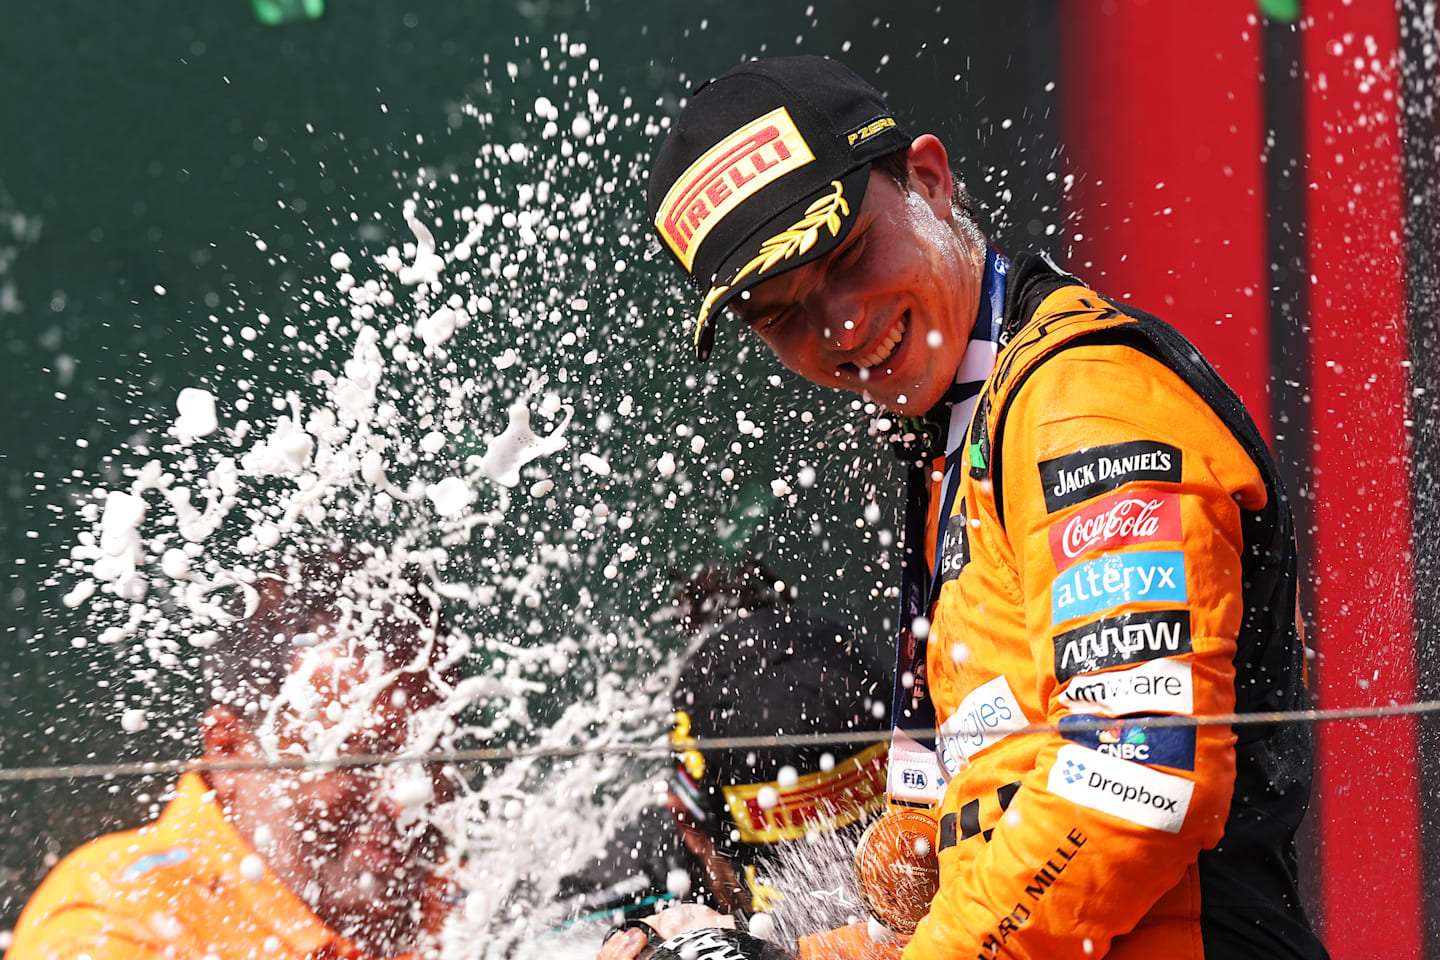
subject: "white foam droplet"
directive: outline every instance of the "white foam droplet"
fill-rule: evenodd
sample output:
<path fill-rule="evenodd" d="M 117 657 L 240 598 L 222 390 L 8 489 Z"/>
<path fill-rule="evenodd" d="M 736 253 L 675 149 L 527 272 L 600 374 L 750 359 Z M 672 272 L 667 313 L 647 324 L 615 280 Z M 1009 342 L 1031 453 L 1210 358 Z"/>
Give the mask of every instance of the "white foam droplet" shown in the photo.
<path fill-rule="evenodd" d="M 607 476 L 611 474 L 611 468 L 608 462 L 598 455 L 588 452 L 584 452 L 579 455 L 579 462 L 587 469 L 599 476 Z"/>
<path fill-rule="evenodd" d="M 96 582 L 87 578 L 78 582 L 71 591 L 67 592 L 62 598 L 62 603 L 68 608 L 77 608 L 92 596 L 96 588 Z"/>
<path fill-rule="evenodd" d="M 338 251 L 331 255 L 329 262 L 333 269 L 341 271 L 348 270 L 352 263 L 351 258 L 342 251 Z"/>
<path fill-rule="evenodd" d="M 774 920 L 769 914 L 761 912 L 751 917 L 748 923 L 748 929 L 750 934 L 762 940 L 772 940 L 775 934 L 776 928 Z"/>
<path fill-rule="evenodd" d="M 146 713 L 143 709 L 134 708 L 124 711 L 121 717 L 121 725 L 123 730 L 128 733 L 136 733 L 147 728 L 149 724 Z"/>
<path fill-rule="evenodd" d="M 667 477 L 671 476 L 675 473 L 677 465 L 674 456 L 670 452 L 666 452 L 659 457 L 656 464 L 657 470 L 661 476 Z"/>
<path fill-rule="evenodd" d="M 179 415 L 174 424 L 176 434 L 182 439 L 191 439 L 207 436 L 218 429 L 215 399 L 211 393 L 199 388 L 188 387 L 180 390 L 176 403 Z"/>
<path fill-rule="evenodd" d="M 691 879 L 687 870 L 677 867 L 668 871 L 666 878 L 666 887 L 668 892 L 677 899 L 687 898 L 691 890 Z"/>
<path fill-rule="evenodd" d="M 771 481 L 771 486 L 772 494 L 776 497 L 784 497 L 789 495 L 792 491 L 787 481 L 782 478 L 778 478 Z"/>
<path fill-rule="evenodd" d="M 530 495 L 537 498 L 545 496 L 553 490 L 555 485 L 553 480 L 547 478 L 535 482 L 530 488 Z"/>
<path fill-rule="evenodd" d="M 238 870 L 242 878 L 250 882 L 258 882 L 263 879 L 265 872 L 264 864 L 260 857 L 254 854 L 249 854 L 241 859 Z"/>
<path fill-rule="evenodd" d="M 190 567 L 190 558 L 183 550 L 176 548 L 171 548 L 166 550 L 162 557 L 161 564 L 162 572 L 172 579 L 182 579 L 188 574 Z"/>
<path fill-rule="evenodd" d="M 795 786 L 798 781 L 798 773 L 794 766 L 789 765 L 785 765 L 778 770 L 777 781 L 781 787 L 786 788 Z"/>
<path fill-rule="evenodd" d="M 425 486 L 425 494 L 434 506 L 436 512 L 443 516 L 452 516 L 463 512 L 474 498 L 474 491 L 463 478 L 451 476 L 441 480 L 437 483 Z"/>
<path fill-rule="evenodd" d="M 779 793 L 774 786 L 766 785 L 759 790 L 757 796 L 757 801 L 762 809 L 772 809 L 779 804 Z"/>
<path fill-rule="evenodd" d="M 394 800 L 407 810 L 422 807 L 430 802 L 434 797 L 433 783 L 426 777 L 422 775 L 408 777 L 397 783 L 392 793 Z"/>
<path fill-rule="evenodd" d="M 873 917 L 870 917 L 867 922 L 867 934 L 872 943 L 879 944 L 883 944 L 889 942 L 892 936 L 890 929 Z"/>
<path fill-rule="evenodd" d="M 833 770 L 835 763 L 835 759 L 832 753 L 827 752 L 821 755 L 819 762 L 820 771 L 827 772 Z"/>
<path fill-rule="evenodd" d="M 447 306 L 443 306 L 418 322 L 415 329 L 427 346 L 433 347 L 441 345 L 451 339 L 457 327 L 457 316 L 455 311 Z"/>
<path fill-rule="evenodd" d="M 420 445 L 423 450 L 429 454 L 436 454 L 446 446 L 446 438 L 444 434 L 438 431 L 431 431 L 422 438 Z"/>
<path fill-rule="evenodd" d="M 507 348 L 499 356 L 492 358 L 492 362 L 497 369 L 504 370 L 514 366 L 520 360 L 516 350 Z"/>
<path fill-rule="evenodd" d="M 530 411 L 522 401 L 512 406 L 509 412 L 509 423 L 506 429 L 490 443 L 480 465 L 484 475 L 503 486 L 512 488 L 520 483 L 519 469 L 537 458 L 555 453 L 566 445 L 565 431 L 573 416 L 573 408 L 565 407 L 565 417 L 547 436 L 537 435 L 530 427 Z"/>

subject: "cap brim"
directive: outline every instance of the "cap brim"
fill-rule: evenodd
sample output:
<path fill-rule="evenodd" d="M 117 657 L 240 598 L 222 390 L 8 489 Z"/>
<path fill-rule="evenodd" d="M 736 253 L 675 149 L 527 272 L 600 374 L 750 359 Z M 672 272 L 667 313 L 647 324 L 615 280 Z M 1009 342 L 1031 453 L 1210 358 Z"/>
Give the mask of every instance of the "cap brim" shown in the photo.
<path fill-rule="evenodd" d="M 760 283 L 825 256 L 841 244 L 858 218 L 868 184 L 871 164 L 867 162 L 785 209 L 761 225 L 722 263 L 694 321 L 692 337 L 698 360 L 707 360 L 713 347 L 717 315 L 736 297 Z"/>

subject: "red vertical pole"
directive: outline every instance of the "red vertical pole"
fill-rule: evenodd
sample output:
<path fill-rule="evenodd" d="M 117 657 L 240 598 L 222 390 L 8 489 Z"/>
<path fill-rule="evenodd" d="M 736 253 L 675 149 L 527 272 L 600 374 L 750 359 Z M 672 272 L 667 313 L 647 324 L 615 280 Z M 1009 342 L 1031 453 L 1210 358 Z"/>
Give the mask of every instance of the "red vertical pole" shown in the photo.
<path fill-rule="evenodd" d="M 1415 691 L 1415 642 L 1412 609 L 1403 192 L 1396 114 L 1398 25 L 1391 0 L 1318 0 L 1305 4 L 1300 54 L 1305 67 L 1306 254 L 1311 272 L 1308 358 L 1313 477 L 1313 553 L 1301 567 L 1314 579 L 1311 644 L 1319 650 L 1322 706 L 1411 701 Z M 1071 220 L 1067 265 L 1101 289 L 1170 320 L 1197 344 L 1247 404 L 1264 434 L 1271 434 L 1268 274 L 1260 23 L 1253 2 L 1184 4 L 1137 0 L 1077 0 L 1062 7 L 1061 118 Z M 1320 726 L 1316 802 L 1323 875 L 1319 886 L 1326 941 L 1337 960 L 1377 956 L 1374 930 L 1385 930 L 1382 954 L 1389 959 L 1421 956 L 1418 747 L 1413 721 Z"/>
<path fill-rule="evenodd" d="M 1408 347 L 1402 207 L 1404 191 L 1397 118 L 1399 32 L 1395 4 L 1386 0 L 1308 4 L 1302 34 L 1306 81 L 1306 140 L 1309 177 L 1308 252 L 1313 281 L 1310 293 L 1315 552 L 1318 573 L 1315 647 L 1321 652 L 1321 706 L 1408 702 L 1415 697 L 1415 640 L 1412 610 L 1408 395 Z M 1417 743 L 1413 720 L 1321 725 L 1318 806 L 1325 867 L 1322 883 L 1326 940 L 1336 960 L 1376 956 L 1375 930 L 1384 930 L 1382 954 L 1388 958 L 1419 958 L 1422 952 Z"/>
<path fill-rule="evenodd" d="M 1061 125 L 1065 170 L 1075 178 L 1068 194 L 1067 267 L 1107 294 L 1164 318 L 1186 334 L 1239 394 L 1264 435 L 1269 436 L 1269 352 L 1264 180 L 1261 160 L 1263 112 L 1259 74 L 1260 28 L 1253 1 L 1233 0 L 1200 4 L 1128 0 L 1079 0 L 1061 5 Z"/>

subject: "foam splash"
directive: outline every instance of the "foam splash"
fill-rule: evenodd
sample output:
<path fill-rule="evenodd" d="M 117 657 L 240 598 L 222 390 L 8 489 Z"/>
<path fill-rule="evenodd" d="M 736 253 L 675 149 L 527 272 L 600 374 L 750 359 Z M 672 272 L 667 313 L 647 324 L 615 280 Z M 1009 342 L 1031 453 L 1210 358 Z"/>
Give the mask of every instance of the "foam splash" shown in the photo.
<path fill-rule="evenodd" d="M 846 446 L 865 431 L 851 420 L 872 412 L 857 401 L 827 419 L 824 407 L 731 417 L 710 413 L 700 396 L 723 382 L 713 370 L 700 383 L 684 352 L 656 351 L 656 321 L 690 299 L 684 290 L 637 286 L 632 268 L 659 255 L 638 211 L 646 168 L 614 143 L 650 143 L 669 122 L 623 102 L 607 104 L 588 85 L 599 69 L 582 45 L 563 39 L 534 58 L 558 82 L 524 118 L 473 104 L 463 108 L 475 169 L 451 180 L 427 169 L 404 177 L 409 194 L 377 221 L 396 232 L 394 243 L 361 238 L 314 251 L 315 275 L 301 284 L 289 315 L 217 321 L 221 345 L 304 375 L 262 383 L 220 372 L 177 393 L 173 418 L 114 454 L 119 472 L 77 493 L 85 529 L 58 569 L 62 604 L 87 613 L 86 632 L 125 660 L 114 716 L 128 734 L 166 721 L 166 699 L 199 679 L 196 655 L 257 608 L 257 583 L 298 555 L 344 541 L 365 547 L 367 599 L 384 602 L 408 567 L 423 569 L 427 588 L 443 599 L 471 676 L 445 688 L 444 702 L 417 722 L 416 741 L 441 746 L 569 746 L 661 737 L 666 729 L 675 640 L 656 633 L 613 594 L 620 573 L 658 606 L 675 565 L 715 557 L 731 502 L 747 508 L 747 482 L 776 498 L 793 493 L 779 476 L 816 476 L 810 460 L 781 468 L 750 460 L 766 430 L 791 450 L 837 450 L 842 468 L 825 476 L 839 501 L 864 502 Z M 551 902 L 560 877 L 598 851 L 611 830 L 656 795 L 655 765 L 617 756 L 586 756 L 562 762 L 527 760 L 469 770 L 462 795 L 433 815 L 457 851 L 457 877 L 468 896 L 439 948 L 443 956 L 499 956 L 554 955 L 556 940 L 541 940 L 569 917 Z M 305 743 L 306 753 L 331 754 L 368 707 L 364 696 Z M 398 774 L 388 789 L 406 812 L 423 810 L 425 786 Z M 855 518 L 818 512 L 803 521 L 812 536 L 832 521 L 843 531 Z M 295 686 L 282 692 L 281 706 L 305 695 Z M 727 396 L 719 409 L 743 408 L 748 400 Z M 654 504 L 636 497 L 646 487 L 659 491 Z"/>

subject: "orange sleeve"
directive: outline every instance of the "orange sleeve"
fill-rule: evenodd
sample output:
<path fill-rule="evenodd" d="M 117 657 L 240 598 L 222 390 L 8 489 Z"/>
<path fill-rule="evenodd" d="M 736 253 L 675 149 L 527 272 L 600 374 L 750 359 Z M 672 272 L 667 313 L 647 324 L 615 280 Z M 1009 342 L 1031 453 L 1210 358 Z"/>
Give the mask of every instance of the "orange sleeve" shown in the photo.
<path fill-rule="evenodd" d="M 74 960 L 83 956 L 95 960 L 158 960 L 168 954 L 153 938 L 135 924 L 90 904 L 61 907 L 28 924 L 24 917 L 17 926 L 12 944 L 4 960 Z"/>
<path fill-rule="evenodd" d="M 900 940 L 877 944 L 871 940 L 866 923 L 847 926 L 802 937 L 799 942 L 799 960 L 899 960 L 904 943 Z"/>
<path fill-rule="evenodd" d="M 1040 705 L 1047 721 L 1064 724 L 1067 717 L 1231 712 L 1235 705 L 1233 660 L 1243 615 L 1241 506 L 1257 510 L 1267 498 L 1259 472 L 1222 422 L 1179 377 L 1157 362 L 1124 346 L 1071 347 L 1039 366 L 1012 399 L 998 450 L 1004 525 L 971 521 L 973 535 L 995 538 L 997 555 L 1013 556 L 1014 589 L 1023 607 L 1025 637 L 1016 639 L 1008 681 L 1035 686 L 1026 700 Z M 1113 939 L 1130 931 L 1222 836 L 1235 780 L 1234 735 L 1229 726 L 1142 729 L 1119 720 L 1103 729 L 1047 734 L 1020 769 L 1006 770 L 1004 747 L 979 752 L 959 775 L 1020 781 L 984 850 L 946 875 L 928 913 L 904 952 L 905 960 L 1024 958 L 1028 960 L 1095 960 L 1108 952 Z M 1086 548 L 1122 497 L 1132 497 L 1156 524 L 1140 544 L 1110 537 L 1108 549 Z M 1118 469 L 1141 478 L 1117 486 L 1103 481 Z"/>

